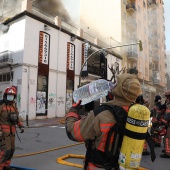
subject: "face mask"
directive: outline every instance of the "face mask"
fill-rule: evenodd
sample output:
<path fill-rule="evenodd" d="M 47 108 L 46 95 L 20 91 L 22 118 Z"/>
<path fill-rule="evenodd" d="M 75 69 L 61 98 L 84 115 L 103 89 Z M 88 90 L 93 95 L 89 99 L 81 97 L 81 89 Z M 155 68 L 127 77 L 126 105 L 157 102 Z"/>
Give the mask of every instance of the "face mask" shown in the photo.
<path fill-rule="evenodd" d="M 9 101 L 13 101 L 14 99 L 14 95 L 7 95 L 7 100 Z"/>

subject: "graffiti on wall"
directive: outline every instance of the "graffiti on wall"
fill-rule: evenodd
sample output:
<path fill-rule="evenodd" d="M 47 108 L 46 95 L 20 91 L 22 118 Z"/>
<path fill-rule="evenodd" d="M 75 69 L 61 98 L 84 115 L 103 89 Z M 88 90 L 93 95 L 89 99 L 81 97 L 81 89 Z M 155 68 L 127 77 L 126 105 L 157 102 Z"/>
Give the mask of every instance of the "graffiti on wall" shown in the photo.
<path fill-rule="evenodd" d="M 21 85 L 22 83 L 22 79 L 17 79 L 17 85 Z"/>
<path fill-rule="evenodd" d="M 34 102 L 37 104 L 37 111 L 35 112 L 40 113 L 45 113 L 46 111 L 46 106 L 45 108 L 46 100 L 46 92 L 41 91 L 37 91 L 37 101 Z"/>
<path fill-rule="evenodd" d="M 30 105 L 34 105 L 35 107 L 36 102 L 36 98 L 35 100 L 32 96 L 29 101 L 30 103 Z"/>
<path fill-rule="evenodd" d="M 55 102 L 56 94 L 52 93 L 51 92 L 48 96 L 48 107 L 51 108 L 55 108 L 56 104 L 55 106 Z"/>
<path fill-rule="evenodd" d="M 31 85 L 35 85 L 35 80 L 33 79 L 29 79 L 29 84 Z"/>
<path fill-rule="evenodd" d="M 57 104 L 59 105 L 64 104 L 64 97 L 60 96 L 59 98 L 58 96 Z"/>

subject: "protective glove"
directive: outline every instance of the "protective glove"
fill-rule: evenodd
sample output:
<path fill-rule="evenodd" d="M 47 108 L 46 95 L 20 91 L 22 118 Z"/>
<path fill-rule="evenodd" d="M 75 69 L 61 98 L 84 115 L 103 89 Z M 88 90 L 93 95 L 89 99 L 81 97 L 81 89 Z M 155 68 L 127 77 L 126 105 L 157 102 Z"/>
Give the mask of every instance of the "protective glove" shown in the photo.
<path fill-rule="evenodd" d="M 78 110 L 79 109 L 82 107 L 81 104 L 82 101 L 80 99 L 77 103 L 73 103 L 72 106 L 72 108 L 74 108 Z"/>
<path fill-rule="evenodd" d="M 24 133 L 24 128 L 22 128 L 24 127 L 20 128 L 20 133 Z"/>
<path fill-rule="evenodd" d="M 70 108 L 69 112 L 74 112 L 78 114 L 79 110 L 79 108 L 80 110 L 82 106 L 81 105 L 81 101 L 80 99 L 77 103 L 73 103 L 71 108 Z"/>

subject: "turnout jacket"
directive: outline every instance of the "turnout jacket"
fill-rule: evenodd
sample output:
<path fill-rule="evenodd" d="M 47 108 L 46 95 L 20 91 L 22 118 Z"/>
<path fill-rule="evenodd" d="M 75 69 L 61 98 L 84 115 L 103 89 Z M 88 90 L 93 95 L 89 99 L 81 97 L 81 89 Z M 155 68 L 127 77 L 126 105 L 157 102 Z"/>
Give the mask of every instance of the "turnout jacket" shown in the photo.
<path fill-rule="evenodd" d="M 166 105 L 166 109 L 164 119 L 163 117 L 162 121 L 165 125 L 167 128 L 167 133 L 164 138 L 165 146 L 165 152 L 169 157 L 170 155 L 170 103 L 169 101 Z"/>
<path fill-rule="evenodd" d="M 69 112 L 66 115 L 66 130 L 69 136 L 70 135 L 73 139 L 74 140 L 80 142 L 85 142 L 89 140 L 93 140 L 93 147 L 101 151 L 104 151 L 106 143 L 108 133 L 111 127 L 115 125 L 116 121 L 115 117 L 113 115 L 109 110 L 105 110 L 103 111 L 99 114 L 95 116 L 93 111 L 90 111 L 88 115 L 85 117 L 81 119 L 80 115 L 79 115 L 77 110 L 73 108 L 71 108 Z M 128 108 L 129 107 L 124 107 L 127 112 Z"/>
<path fill-rule="evenodd" d="M 19 118 L 19 113 L 17 108 L 14 102 L 10 104 L 9 103 L 4 101 L 5 100 L 0 100 L 0 131 L 1 129 L 3 133 L 15 133 L 16 129 L 16 127 L 15 127 L 16 125 L 20 128 L 24 126 L 23 125 Z M 13 124 L 9 121 L 9 115 L 12 113 L 16 113 L 17 117 L 17 124 L 15 125 Z"/>

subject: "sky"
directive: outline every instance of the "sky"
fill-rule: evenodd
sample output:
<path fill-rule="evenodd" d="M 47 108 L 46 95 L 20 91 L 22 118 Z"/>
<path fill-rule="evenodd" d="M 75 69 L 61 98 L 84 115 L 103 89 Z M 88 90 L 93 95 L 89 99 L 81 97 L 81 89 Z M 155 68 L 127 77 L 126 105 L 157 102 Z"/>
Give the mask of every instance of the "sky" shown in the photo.
<path fill-rule="evenodd" d="M 170 52 L 170 17 L 168 16 L 170 12 L 170 0 L 164 0 L 164 5 L 165 13 L 164 17 L 165 15 L 165 29 L 166 43 L 166 51 L 169 52 Z"/>
<path fill-rule="evenodd" d="M 165 22 L 165 33 L 166 41 L 165 39 L 166 48 L 166 52 L 170 52 L 170 17 L 168 16 L 170 12 L 170 0 L 164 0 L 164 6 L 165 14 L 164 12 Z M 76 0 L 76 2 L 75 4 L 75 0 L 62 0 L 63 2 L 63 4 L 68 4 L 66 5 L 65 6 L 66 10 L 70 13 L 71 17 L 74 21 L 74 22 L 78 24 L 79 22 L 79 16 L 80 12 L 79 10 L 80 0 Z"/>

